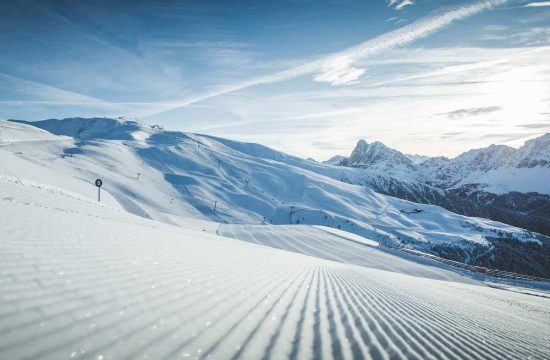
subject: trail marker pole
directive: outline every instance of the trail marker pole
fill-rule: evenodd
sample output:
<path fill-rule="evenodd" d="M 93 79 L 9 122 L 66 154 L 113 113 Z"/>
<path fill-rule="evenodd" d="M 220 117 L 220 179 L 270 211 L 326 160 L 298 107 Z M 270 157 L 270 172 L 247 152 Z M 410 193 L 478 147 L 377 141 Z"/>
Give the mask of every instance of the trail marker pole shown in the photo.
<path fill-rule="evenodd" d="M 98 202 L 100 202 L 100 191 L 102 184 L 102 180 L 98 178 L 97 180 L 96 178 L 95 184 L 98 189 Z"/>

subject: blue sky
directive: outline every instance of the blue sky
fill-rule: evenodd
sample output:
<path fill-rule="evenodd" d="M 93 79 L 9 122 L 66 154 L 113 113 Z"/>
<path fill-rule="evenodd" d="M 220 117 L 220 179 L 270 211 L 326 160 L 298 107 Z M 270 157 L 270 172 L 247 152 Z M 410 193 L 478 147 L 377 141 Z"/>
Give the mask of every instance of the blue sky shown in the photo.
<path fill-rule="evenodd" d="M 336 153 L 348 154 L 359 138 L 383 142 L 407 153 L 453 156 L 471 148 L 500 143 L 516 146 L 550 129 L 550 2 L 511 0 L 455 1 L 436 0 L 220 1 L 86 1 L 0 1 L 0 118 L 37 119 L 77 116 L 125 116 L 174 129 L 207 133 L 241 140 L 262 143 L 299 156 L 325 159 Z"/>

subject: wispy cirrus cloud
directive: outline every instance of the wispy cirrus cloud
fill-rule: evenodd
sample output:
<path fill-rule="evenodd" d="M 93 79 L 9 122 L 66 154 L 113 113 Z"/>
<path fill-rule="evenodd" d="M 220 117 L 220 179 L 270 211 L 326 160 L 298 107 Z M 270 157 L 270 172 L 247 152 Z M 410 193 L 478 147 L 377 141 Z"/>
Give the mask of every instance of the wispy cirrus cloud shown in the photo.
<path fill-rule="evenodd" d="M 509 36 L 509 40 L 511 43 L 524 45 L 525 46 L 530 46 L 545 45 L 550 44 L 550 27 L 535 27 L 524 31 L 513 34 Z"/>
<path fill-rule="evenodd" d="M 365 73 L 367 69 L 356 66 L 358 62 L 371 56 L 392 48 L 408 45 L 414 41 L 425 37 L 448 26 L 454 22 L 464 19 L 500 5 L 504 4 L 509 0 L 485 0 L 454 8 L 438 14 L 420 19 L 410 24 L 389 32 L 337 53 L 330 54 L 286 70 L 263 76 L 256 77 L 233 84 L 221 86 L 209 91 L 189 97 L 177 103 L 177 107 L 182 107 L 214 97 L 226 94 L 253 86 L 263 84 L 273 83 L 287 80 L 306 75 L 314 74 L 314 81 L 325 82 L 335 85 L 343 85 L 355 82 Z"/>
<path fill-rule="evenodd" d="M 392 7 L 396 10 L 402 10 L 404 7 L 409 6 L 414 4 L 416 3 L 412 0 L 389 0 L 388 2 L 388 6 Z"/>
<path fill-rule="evenodd" d="M 544 1 L 542 2 L 532 2 L 525 5 L 525 7 L 546 7 L 550 6 L 550 1 Z"/>
<path fill-rule="evenodd" d="M 25 101 L 50 102 L 54 101 L 60 104 L 73 104 L 96 105 L 112 105 L 111 103 L 100 99 L 79 93 L 63 89 L 50 85 L 13 76 L 8 74 L 0 73 L 0 88 L 8 94 L 10 94 L 11 99 L 5 99 L 4 102 L 9 101 L 14 102 L 21 101 L 19 97 L 25 98 Z"/>
<path fill-rule="evenodd" d="M 448 117 L 449 119 L 456 120 L 461 119 L 467 117 L 488 114 L 499 111 L 502 108 L 499 106 L 489 106 L 487 107 L 478 107 L 474 108 L 460 109 L 445 113 L 437 114 L 433 116 L 439 116 Z"/>
<path fill-rule="evenodd" d="M 329 83 L 332 85 L 340 85 L 351 84 L 358 81 L 358 80 L 368 69 L 355 67 L 352 65 L 352 61 L 347 61 L 343 60 L 334 63 L 330 63 L 322 69 L 323 70 L 314 76 L 313 80 L 317 82 L 324 82 Z"/>
<path fill-rule="evenodd" d="M 482 61 L 463 64 L 446 66 L 438 69 L 415 74 L 413 75 L 395 78 L 375 83 L 368 85 L 371 87 L 376 87 L 414 80 L 415 80 L 433 77 L 438 77 L 450 75 L 487 68 L 490 68 L 507 63 L 513 59 L 523 56 L 530 55 L 542 52 L 550 51 L 550 46 L 540 47 L 525 51 L 519 51 L 514 54 L 508 54 L 507 56 L 491 60 Z M 476 49 L 469 49 L 472 51 Z"/>
<path fill-rule="evenodd" d="M 518 127 L 530 129 L 550 129 L 550 122 L 545 122 L 543 123 L 531 123 L 520 125 Z"/>

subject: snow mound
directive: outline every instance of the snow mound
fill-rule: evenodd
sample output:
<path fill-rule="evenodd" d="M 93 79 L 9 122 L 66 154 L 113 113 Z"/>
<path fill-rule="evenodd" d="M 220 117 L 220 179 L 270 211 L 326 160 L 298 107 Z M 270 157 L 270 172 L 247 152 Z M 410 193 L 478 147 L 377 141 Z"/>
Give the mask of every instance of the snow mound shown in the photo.
<path fill-rule="evenodd" d="M 64 120 L 52 119 L 33 122 L 17 121 L 26 124 L 33 125 L 48 131 L 53 134 L 69 136 L 78 139 L 99 139 L 122 140 L 146 140 L 148 132 L 143 130 L 142 125 L 138 122 L 121 119 L 99 118 L 69 118 Z"/>
<path fill-rule="evenodd" d="M 55 136 L 49 132 L 31 125 L 26 126 L 24 125 L 6 121 L 0 121 L 0 146 L 3 145 L 14 142 L 29 141 L 53 141 L 59 138 Z"/>

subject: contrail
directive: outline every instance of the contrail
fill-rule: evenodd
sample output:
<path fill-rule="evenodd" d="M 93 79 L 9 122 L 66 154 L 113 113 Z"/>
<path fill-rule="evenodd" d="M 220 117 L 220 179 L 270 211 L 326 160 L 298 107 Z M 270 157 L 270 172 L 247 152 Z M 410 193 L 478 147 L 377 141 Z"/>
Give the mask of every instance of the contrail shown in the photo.
<path fill-rule="evenodd" d="M 352 71 L 360 75 L 362 70 L 351 66 L 358 61 L 392 48 L 409 44 L 414 41 L 425 37 L 444 28 L 453 22 L 461 20 L 497 6 L 505 4 L 509 0 L 484 0 L 455 8 L 432 16 L 420 19 L 408 25 L 384 34 L 340 52 L 327 55 L 319 59 L 289 69 L 264 76 L 255 77 L 235 84 L 222 86 L 216 89 L 189 97 L 179 102 L 174 102 L 171 107 L 161 113 L 211 98 L 247 88 L 255 85 L 272 83 L 291 79 L 308 74 L 336 72 L 342 76 Z M 317 81 L 331 81 L 329 80 L 320 80 L 323 76 L 318 76 Z M 157 113 L 149 116 L 161 114 Z"/>

